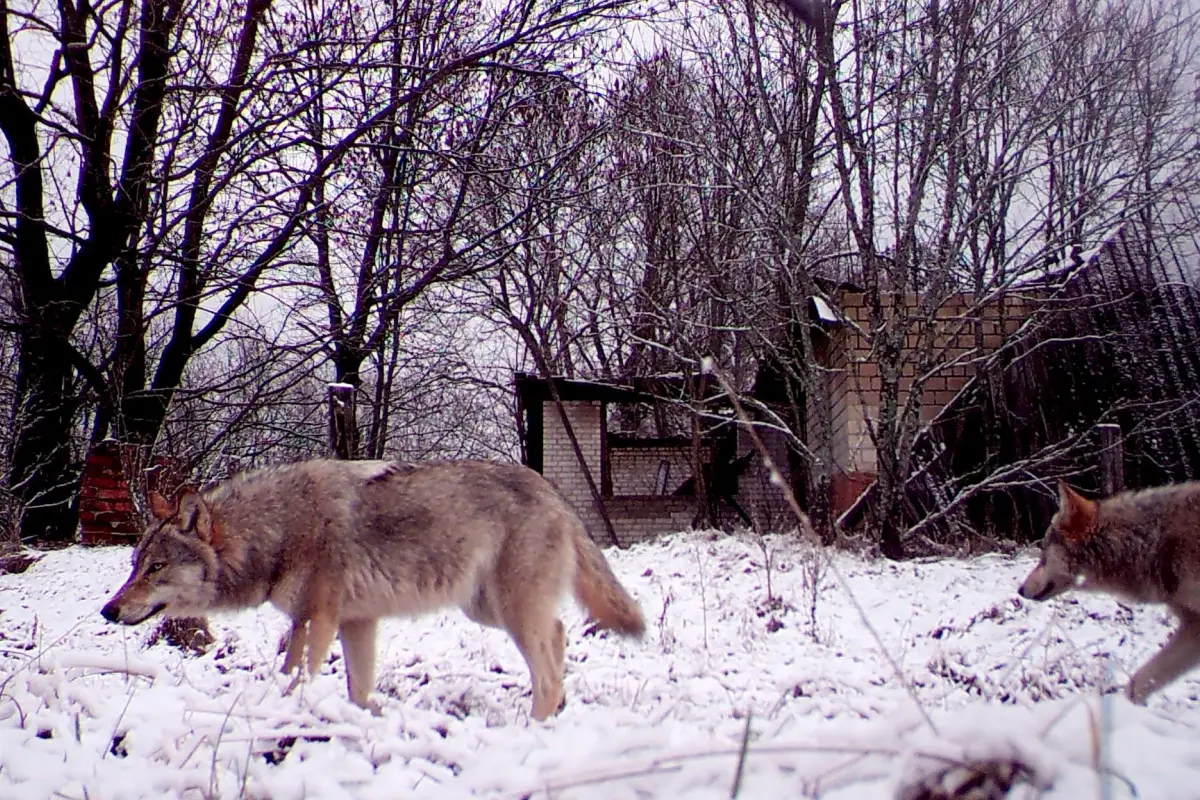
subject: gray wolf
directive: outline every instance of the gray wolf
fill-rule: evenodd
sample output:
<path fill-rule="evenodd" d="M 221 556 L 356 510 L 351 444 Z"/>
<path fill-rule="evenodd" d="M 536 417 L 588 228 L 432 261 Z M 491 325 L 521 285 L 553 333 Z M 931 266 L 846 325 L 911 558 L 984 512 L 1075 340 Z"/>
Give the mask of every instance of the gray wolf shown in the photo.
<path fill-rule="evenodd" d="M 174 504 L 154 493 L 149 499 L 153 519 L 133 553 L 131 576 L 101 610 L 106 620 L 134 625 L 160 614 L 175 618 L 270 603 L 292 618 L 283 672 L 298 670 L 306 653 L 308 675 L 316 673 L 336 635 L 342 643 L 350 700 L 378 714 L 378 706 L 367 700 L 374 683 L 377 619 L 390 616 L 413 616 L 457 605 L 471 620 L 508 631 L 526 661 L 533 684 L 532 717 L 541 721 L 557 711 L 564 699 L 562 684 L 565 637 L 556 606 L 569 587 L 597 626 L 640 638 L 646 626 L 638 605 L 618 581 L 577 515 L 541 475 L 523 466 L 480 461 L 404 462 L 311 460 L 244 473 L 202 493 L 186 488 Z"/>
<path fill-rule="evenodd" d="M 1087 499 L 1059 481 L 1059 507 L 1050 524 L 1042 544 L 1041 560 L 1019 589 L 1020 596 L 1037 601 L 1047 600 L 1073 588 L 1108 593 L 1132 602 L 1165 604 L 1176 616 L 1180 625 L 1159 652 L 1136 672 L 1125 689 L 1129 700 L 1143 705 L 1149 695 L 1200 664 L 1200 481 L 1116 494 L 1098 501 Z"/>

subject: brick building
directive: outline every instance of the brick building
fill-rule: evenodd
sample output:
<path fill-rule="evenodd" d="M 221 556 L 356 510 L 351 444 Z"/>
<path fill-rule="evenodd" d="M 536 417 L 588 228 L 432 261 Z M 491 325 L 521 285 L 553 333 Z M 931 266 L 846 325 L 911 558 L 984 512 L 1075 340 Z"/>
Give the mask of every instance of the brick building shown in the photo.
<path fill-rule="evenodd" d="M 641 436 L 611 429 L 615 409 L 623 405 L 669 403 L 685 396 L 681 377 L 634 378 L 623 381 L 598 382 L 555 377 L 554 386 L 619 544 L 626 545 L 667 532 L 689 528 L 700 515 L 703 503 L 711 502 L 715 512 L 727 519 L 770 521 L 780 513 L 781 503 L 768 486 L 757 459 L 742 457 L 751 453 L 750 445 L 732 424 L 712 426 L 702 437 L 699 454 L 706 468 L 707 497 L 698 497 L 695 492 L 693 443 L 689 436 Z M 546 380 L 520 372 L 514 378 L 523 420 L 524 462 L 548 477 L 575 507 L 596 539 L 606 543 L 608 535 L 604 520 Z"/>
<path fill-rule="evenodd" d="M 690 437 L 656 438 L 609 430 L 614 405 L 680 401 L 684 397 L 682 377 L 631 378 L 614 381 L 588 381 L 555 377 L 555 387 L 619 542 L 623 545 L 689 526 L 699 515 L 701 500 L 694 495 L 693 464 L 695 460 Z M 808 447 L 823 453 L 833 467 L 830 502 L 835 516 L 848 508 L 874 480 L 879 463 L 868 425 L 879 413 L 880 375 L 863 331 L 869 328 L 870 311 L 861 292 L 846 287 L 834 293 L 837 309 L 814 297 L 810 311 L 826 332 L 817 356 L 829 370 L 824 395 L 806 399 L 810 416 L 815 402 L 828 404 L 833 431 L 827 442 L 807 442 Z M 921 420 L 932 421 L 974 375 L 974 360 L 980 355 L 976 335 L 982 336 L 982 352 L 991 352 L 1014 333 L 1033 309 L 1033 300 L 1005 297 L 976 310 L 972 295 L 960 294 L 939 306 L 933 350 L 937 369 L 924 377 Z M 728 520 L 752 521 L 764 530 L 785 530 L 794 525 L 777 491 L 771 486 L 746 434 L 731 422 L 707 431 L 700 456 L 715 503 Z M 602 541 L 607 535 L 603 519 L 545 379 L 519 372 L 514 380 L 521 406 L 525 462 L 554 482 L 584 518 L 593 536 Z M 759 432 L 786 482 L 798 488 L 805 476 L 789 472 L 802 467 L 798 458 L 789 458 L 786 435 L 763 428 Z M 904 404 L 913 382 L 916 359 L 904 355 L 900 402 Z M 913 353 L 923 344 L 914 332 L 904 344 Z"/>

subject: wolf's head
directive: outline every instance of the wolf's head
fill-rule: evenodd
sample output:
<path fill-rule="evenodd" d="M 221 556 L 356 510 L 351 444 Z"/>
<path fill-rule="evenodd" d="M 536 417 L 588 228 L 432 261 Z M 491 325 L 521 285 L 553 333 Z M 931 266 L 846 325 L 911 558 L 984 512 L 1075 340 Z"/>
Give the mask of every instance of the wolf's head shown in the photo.
<path fill-rule="evenodd" d="M 202 615 L 211 605 L 216 595 L 216 580 L 218 565 L 214 542 L 217 531 L 208 505 L 196 491 L 186 488 L 174 506 L 157 493 L 150 493 L 150 506 L 153 519 L 133 553 L 132 573 L 125 583 L 104 606 L 101 613 L 109 621 L 133 625 L 161 613 L 170 616 Z"/>
<path fill-rule="evenodd" d="M 1084 567 L 1079 555 L 1079 546 L 1093 533 L 1099 504 L 1081 496 L 1060 480 L 1058 485 L 1060 501 L 1058 510 L 1052 519 L 1043 540 L 1041 557 L 1038 565 L 1024 581 L 1018 592 L 1022 597 L 1037 601 L 1043 601 L 1059 595 L 1077 585 Z"/>

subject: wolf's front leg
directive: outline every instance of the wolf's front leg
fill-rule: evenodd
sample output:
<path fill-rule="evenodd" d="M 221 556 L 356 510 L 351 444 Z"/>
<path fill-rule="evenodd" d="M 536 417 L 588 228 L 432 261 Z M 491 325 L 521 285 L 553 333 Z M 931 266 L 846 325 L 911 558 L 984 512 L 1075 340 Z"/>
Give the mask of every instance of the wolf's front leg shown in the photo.
<path fill-rule="evenodd" d="M 1188 617 L 1182 619 L 1179 627 L 1171 636 L 1161 650 L 1135 673 L 1126 690 L 1127 697 L 1135 704 L 1143 705 L 1150 694 L 1167 685 L 1186 672 L 1200 663 L 1200 619 Z"/>
<path fill-rule="evenodd" d="M 306 673 L 310 678 L 316 675 L 329 650 L 338 626 L 338 619 L 341 609 L 341 596 L 336 581 L 325 580 L 307 588 L 302 618 L 294 620 L 284 665 L 285 672 L 301 667 L 301 661 L 306 661 L 306 669 L 297 669 L 296 676 L 284 692 L 285 696 L 293 691 Z"/>

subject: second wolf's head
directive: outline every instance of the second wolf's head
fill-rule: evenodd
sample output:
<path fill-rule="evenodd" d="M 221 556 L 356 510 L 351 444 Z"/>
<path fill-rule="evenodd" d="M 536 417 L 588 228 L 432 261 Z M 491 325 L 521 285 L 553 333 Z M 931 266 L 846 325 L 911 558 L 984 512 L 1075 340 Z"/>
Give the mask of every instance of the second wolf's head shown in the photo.
<path fill-rule="evenodd" d="M 1037 601 L 1048 600 L 1080 584 L 1085 578 L 1085 566 L 1080 547 L 1094 531 L 1099 504 L 1078 494 L 1063 481 L 1059 481 L 1059 507 L 1050 524 L 1043 540 L 1040 561 L 1023 583 L 1018 592 L 1022 597 Z"/>
<path fill-rule="evenodd" d="M 150 505 L 153 519 L 133 553 L 131 576 L 104 606 L 100 613 L 110 621 L 134 625 L 161 613 L 170 616 L 202 615 L 212 604 L 216 596 L 218 563 L 213 539 L 218 533 L 208 505 L 196 491 L 186 488 L 174 506 L 157 493 L 150 493 Z"/>

